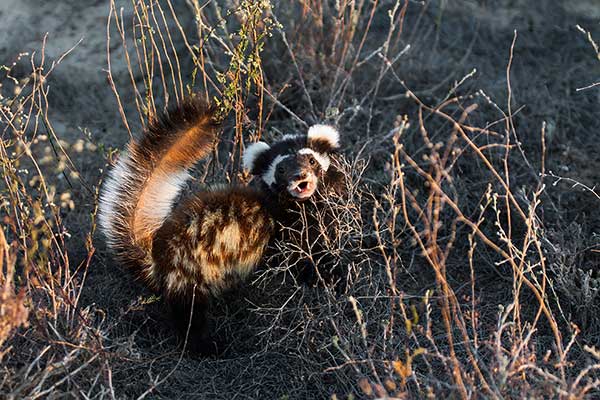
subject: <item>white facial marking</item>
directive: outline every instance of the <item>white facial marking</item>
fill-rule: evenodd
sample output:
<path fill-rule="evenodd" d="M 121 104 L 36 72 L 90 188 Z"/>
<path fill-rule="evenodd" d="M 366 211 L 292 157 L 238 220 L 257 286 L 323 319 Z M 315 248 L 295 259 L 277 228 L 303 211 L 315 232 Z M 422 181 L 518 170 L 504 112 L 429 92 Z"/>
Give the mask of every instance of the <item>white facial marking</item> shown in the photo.
<path fill-rule="evenodd" d="M 310 127 L 308 131 L 308 139 L 322 139 L 327 141 L 334 148 L 339 148 L 339 134 L 337 130 L 331 126 L 318 124 Z"/>
<path fill-rule="evenodd" d="M 275 181 L 275 174 L 277 166 L 277 165 L 285 159 L 291 156 L 287 155 L 278 155 L 271 163 L 267 171 L 262 176 L 263 181 L 268 185 L 272 185 Z"/>
<path fill-rule="evenodd" d="M 298 134 L 285 134 L 281 139 L 282 141 L 287 140 L 291 140 L 296 139 L 302 137 L 302 135 Z"/>
<path fill-rule="evenodd" d="M 251 170 L 258 155 L 264 151 L 269 150 L 270 146 L 263 142 L 256 142 L 246 148 L 243 155 L 242 160 L 243 168 L 247 170 Z"/>
<path fill-rule="evenodd" d="M 320 153 L 308 148 L 303 148 L 298 151 L 299 154 L 311 154 L 319 163 L 320 164 L 323 171 L 327 171 L 329 167 L 331 162 L 329 157 L 327 155 Z"/>

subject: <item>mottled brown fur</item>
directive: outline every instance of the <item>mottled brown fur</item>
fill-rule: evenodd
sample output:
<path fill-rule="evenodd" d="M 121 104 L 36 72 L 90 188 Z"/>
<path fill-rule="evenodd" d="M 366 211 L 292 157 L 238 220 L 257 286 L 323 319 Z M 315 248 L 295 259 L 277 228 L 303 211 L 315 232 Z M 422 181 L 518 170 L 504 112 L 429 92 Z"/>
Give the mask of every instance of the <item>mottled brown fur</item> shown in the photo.
<path fill-rule="evenodd" d="M 202 352 L 214 350 L 209 343 L 205 314 L 211 298 L 239 285 L 258 265 L 275 233 L 276 221 L 293 226 L 298 215 L 293 212 L 301 200 L 297 194 L 310 191 L 309 197 L 323 181 L 331 185 L 336 173 L 335 168 L 329 168 L 330 160 L 328 154 L 337 147 L 337 135 L 334 144 L 326 138 L 301 135 L 275 143 L 272 148 L 264 144 L 252 160 L 252 171 L 264 180 L 253 187 L 225 186 L 210 188 L 188 196 L 179 202 L 175 202 L 187 179 L 187 169 L 210 152 L 216 140 L 217 125 L 213 116 L 214 109 L 196 98 L 190 98 L 174 109 L 152 122 L 142 137 L 131 142 L 109 178 L 101 200 L 101 226 L 118 258 L 129 267 L 151 288 L 162 294 L 171 307 L 178 327 L 183 334 L 190 323 L 196 336 L 189 344 Z M 265 184 L 264 177 L 265 172 L 278 156 L 283 159 L 280 166 L 271 168 L 273 182 Z"/>
<path fill-rule="evenodd" d="M 152 234 L 157 228 L 151 224 L 146 224 L 141 220 L 148 217 L 148 213 L 140 212 L 141 209 L 153 209 L 145 195 L 147 189 L 156 177 L 163 177 L 166 171 L 173 171 L 177 166 L 184 169 L 209 153 L 215 142 L 218 125 L 213 118 L 214 108 L 193 97 L 185 100 L 175 108 L 157 118 L 151 119 L 147 129 L 141 137 L 133 140 L 127 145 L 127 152 L 121 155 L 118 165 L 111 172 L 112 176 L 107 179 L 100 201 L 100 225 L 108 239 L 108 243 L 118 259 L 152 289 L 158 291 L 162 289 L 148 268 L 154 263 L 151 256 Z"/>
<path fill-rule="evenodd" d="M 184 282 L 177 283 L 189 289 L 195 285 L 202 295 L 218 295 L 221 291 L 234 286 L 251 272 L 262 256 L 274 229 L 274 220 L 266 210 L 262 196 L 258 191 L 243 187 L 232 187 L 224 190 L 201 192 L 188 199 L 172 213 L 170 217 L 156 233 L 153 240 L 152 258 L 156 261 L 157 275 L 163 279 L 161 285 L 169 292 L 185 295 L 186 290 L 176 290 L 177 285 L 169 285 L 168 278 L 174 271 L 181 271 Z"/>

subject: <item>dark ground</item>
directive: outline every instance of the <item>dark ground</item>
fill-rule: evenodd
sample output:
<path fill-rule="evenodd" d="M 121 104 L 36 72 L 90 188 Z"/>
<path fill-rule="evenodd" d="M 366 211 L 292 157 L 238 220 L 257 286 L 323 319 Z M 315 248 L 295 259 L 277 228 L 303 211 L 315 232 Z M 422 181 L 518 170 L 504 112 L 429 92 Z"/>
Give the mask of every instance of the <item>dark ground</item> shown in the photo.
<path fill-rule="evenodd" d="M 459 94 L 477 96 L 481 89 L 504 111 L 507 107 L 506 70 L 511 43 L 517 31 L 512 72 L 513 110 L 520 110 L 514 120 L 528 161 L 517 155 L 516 180 L 528 184 L 538 179 L 527 165 L 540 166 L 540 130 L 546 122 L 547 169 L 562 177 L 571 178 L 591 188 L 600 183 L 600 87 L 577 90 L 600 80 L 600 63 L 585 36 L 575 28 L 576 23 L 591 32 L 596 41 L 600 39 L 600 3 L 594 0 L 556 1 L 497 0 L 484 2 L 466 1 L 427 2 L 426 8 L 411 1 L 402 43 L 412 45 L 409 53 L 396 64 L 395 73 L 427 104 L 438 104 L 454 84 L 475 69 L 477 74 L 458 89 Z M 220 360 L 184 358 L 181 363 L 170 328 L 164 322 L 164 311 L 159 302 L 146 301 L 152 296 L 112 261 L 103 244 L 103 237 L 96 235 L 97 250 L 88 277 L 82 303 L 105 311 L 106 344 L 116 347 L 130 363 L 119 361 L 112 378 L 121 397 L 137 396 L 149 386 L 149 378 L 178 367 L 170 379 L 155 392 L 156 397 L 173 398 L 312 398 L 329 393 L 348 393 L 353 388 L 322 372 L 331 359 L 321 357 L 322 365 L 306 355 L 306 347 L 287 337 L 285 321 L 298 321 L 292 316 L 284 314 L 275 331 L 264 332 L 271 324 L 274 311 L 286 294 L 270 301 L 254 287 L 245 289 L 230 303 L 218 303 L 216 329 L 231 340 L 232 346 Z M 106 163 L 101 150 L 110 147 L 120 148 L 129 139 L 119 117 L 114 96 L 106 80 L 106 18 L 109 6 L 103 1 L 60 1 L 4 0 L 0 2 L 0 63 L 9 64 L 21 52 L 39 50 L 44 33 L 49 32 L 46 56 L 53 59 L 82 40 L 55 71 L 50 82 L 51 118 L 59 137 L 72 144 L 79 139 L 98 145 L 98 150 L 69 151 L 86 185 L 71 182 L 75 209 L 66 215 L 66 224 L 72 232 L 71 257 L 76 260 L 86 255 L 77 230 L 89 228 L 89 211 L 95 199 L 86 188 L 96 184 Z M 546 208 L 544 218 L 549 236 L 562 245 L 565 258 L 574 257 L 578 266 L 591 270 L 594 279 L 598 277 L 599 257 L 580 249 L 598 245 L 600 230 L 600 200 L 567 182 L 552 187 L 549 179 L 547 200 L 555 206 Z M 412 107 L 397 79 L 388 76 L 377 97 L 369 130 L 373 138 L 383 137 L 390 129 L 396 117 Z M 563 291 L 574 296 L 565 307 L 568 317 L 580 321 L 587 343 L 600 345 L 596 318 L 598 299 L 584 308 L 586 299 L 564 286 Z M 340 125 L 352 144 L 343 149 L 350 156 L 366 142 L 364 118 L 359 124 L 341 119 Z M 127 110 L 134 109 L 128 102 L 128 78 L 123 60 L 113 60 L 113 73 Z M 373 80 L 360 75 L 345 100 L 344 107 L 361 100 Z M 291 288 L 283 290 L 309 308 L 319 304 L 321 294 L 317 290 L 303 289 L 300 296 Z M 483 127 L 502 116 L 491 104 L 472 117 L 471 123 Z M 383 162 L 378 162 L 386 150 L 371 146 L 369 178 L 382 176 Z M 371 38 L 374 44 L 386 34 L 384 10 L 376 18 Z M 266 71 L 281 69 L 280 58 L 269 60 L 268 47 L 264 55 Z M 193 21 L 185 18 L 188 8 L 181 2 L 177 6 L 185 26 L 192 29 Z M 301 116 L 306 104 L 289 100 L 288 106 Z M 277 127 L 290 126 L 283 114 L 272 122 Z M 426 287 L 408 287 L 401 288 L 408 293 L 423 294 Z M 315 105 L 324 113 L 325 100 L 319 101 L 319 91 L 315 89 Z M 468 180 L 470 191 L 487 183 Z M 494 274 L 483 286 L 494 288 Z M 300 335 L 301 328 L 290 327 L 291 335 Z M 430 278 L 426 272 L 417 285 L 423 285 Z M 70 186 L 57 176 L 58 185 Z"/>

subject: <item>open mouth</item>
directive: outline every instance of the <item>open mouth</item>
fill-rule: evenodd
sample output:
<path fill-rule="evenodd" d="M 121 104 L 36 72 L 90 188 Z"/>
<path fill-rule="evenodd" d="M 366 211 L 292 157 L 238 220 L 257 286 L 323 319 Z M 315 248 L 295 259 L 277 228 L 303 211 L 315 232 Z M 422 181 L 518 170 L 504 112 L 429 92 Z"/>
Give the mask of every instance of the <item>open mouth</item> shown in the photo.
<path fill-rule="evenodd" d="M 291 195 L 295 197 L 300 199 L 304 199 L 309 197 L 315 192 L 316 188 L 316 178 L 310 176 L 309 178 L 293 182 L 288 186 L 288 190 Z"/>

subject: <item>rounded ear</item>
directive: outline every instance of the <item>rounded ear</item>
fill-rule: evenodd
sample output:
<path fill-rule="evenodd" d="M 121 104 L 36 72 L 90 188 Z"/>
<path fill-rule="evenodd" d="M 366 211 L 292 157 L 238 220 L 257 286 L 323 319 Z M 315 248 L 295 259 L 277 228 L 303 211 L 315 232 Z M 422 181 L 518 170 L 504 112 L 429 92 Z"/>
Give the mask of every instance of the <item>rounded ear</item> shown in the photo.
<path fill-rule="evenodd" d="M 332 150 L 340 148 L 339 139 L 339 133 L 333 126 L 317 124 L 310 127 L 308 131 L 308 141 L 314 141 L 323 142 L 327 144 Z"/>
<path fill-rule="evenodd" d="M 270 149 L 269 145 L 263 142 L 256 142 L 247 147 L 244 152 L 242 159 L 243 168 L 246 170 L 251 171 L 254 169 L 255 162 L 259 155 Z"/>

